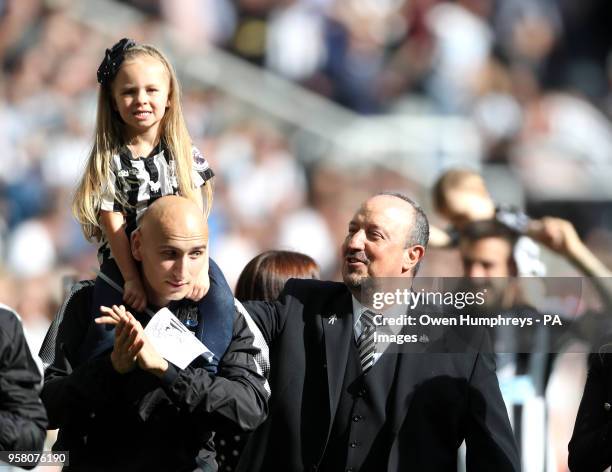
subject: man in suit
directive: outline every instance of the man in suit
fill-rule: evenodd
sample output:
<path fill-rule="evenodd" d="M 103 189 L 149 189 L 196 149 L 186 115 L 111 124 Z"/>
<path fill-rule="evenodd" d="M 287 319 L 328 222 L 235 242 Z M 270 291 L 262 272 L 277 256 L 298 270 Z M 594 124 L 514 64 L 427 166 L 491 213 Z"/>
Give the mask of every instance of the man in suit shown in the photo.
<path fill-rule="evenodd" d="M 342 247 L 342 272 L 344 283 L 303 280 L 290 280 L 276 303 L 252 302 L 245 304 L 270 345 L 272 398 L 269 417 L 253 435 L 241 459 L 239 470 L 252 472 L 272 470 L 295 471 L 449 471 L 457 469 L 457 447 L 466 440 L 468 470 L 491 471 L 516 471 L 520 469 L 518 455 L 495 374 L 495 362 L 485 334 L 480 335 L 480 349 L 462 353 L 449 345 L 449 352 L 411 353 L 372 352 L 368 347 L 372 329 L 371 312 L 363 305 L 362 288 L 374 280 L 386 277 L 404 277 L 409 287 L 425 251 L 429 230 L 426 215 L 414 202 L 401 194 L 379 194 L 365 201 L 349 223 L 347 235 Z"/>

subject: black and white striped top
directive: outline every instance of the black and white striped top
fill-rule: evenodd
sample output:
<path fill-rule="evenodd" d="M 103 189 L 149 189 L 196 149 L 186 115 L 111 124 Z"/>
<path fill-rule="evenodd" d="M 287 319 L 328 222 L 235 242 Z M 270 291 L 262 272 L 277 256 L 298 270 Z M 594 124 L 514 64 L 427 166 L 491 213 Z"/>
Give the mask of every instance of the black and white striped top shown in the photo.
<path fill-rule="evenodd" d="M 139 219 L 150 204 L 162 196 L 178 194 L 179 189 L 176 171 L 176 163 L 164 145 L 161 144 L 153 150 L 149 156 L 135 159 L 127 146 L 123 146 L 118 153 L 112 157 L 110 179 L 107 185 L 103 190 L 100 209 L 105 211 L 120 212 L 126 217 L 126 231 L 129 236 L 136 227 Z M 196 187 L 201 187 L 215 175 L 207 161 L 198 149 L 192 146 L 193 160 L 192 177 Z M 98 257 L 100 263 L 112 257 L 109 244 L 104 234 L 99 242 Z"/>

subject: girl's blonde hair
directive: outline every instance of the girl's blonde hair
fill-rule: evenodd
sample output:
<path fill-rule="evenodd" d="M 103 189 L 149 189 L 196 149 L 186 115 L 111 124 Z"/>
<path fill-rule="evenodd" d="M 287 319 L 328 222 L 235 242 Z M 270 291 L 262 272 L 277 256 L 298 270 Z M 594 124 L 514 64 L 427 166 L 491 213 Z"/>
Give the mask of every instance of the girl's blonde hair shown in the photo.
<path fill-rule="evenodd" d="M 118 153 L 123 143 L 123 127 L 118 114 L 112 107 L 112 82 L 105 85 L 101 85 L 99 89 L 95 136 L 95 140 L 82 178 L 76 190 L 72 204 L 72 210 L 75 217 L 81 225 L 83 233 L 88 240 L 100 239 L 102 233 L 99 222 L 99 214 L 103 189 L 109 187 L 112 157 Z M 165 66 L 170 79 L 169 96 L 169 106 L 161 122 L 161 137 L 168 151 L 176 163 L 176 172 L 179 185 L 179 194 L 198 202 L 197 192 L 192 177 L 192 165 L 193 159 L 191 139 L 184 120 L 181 105 L 180 89 L 175 71 L 165 56 L 152 45 L 137 45 L 125 50 L 124 63 L 146 54 L 158 60 Z M 208 216 L 212 203 L 212 185 L 207 183 L 204 188 L 205 207 L 203 212 Z M 121 201 L 125 206 L 128 202 Z"/>

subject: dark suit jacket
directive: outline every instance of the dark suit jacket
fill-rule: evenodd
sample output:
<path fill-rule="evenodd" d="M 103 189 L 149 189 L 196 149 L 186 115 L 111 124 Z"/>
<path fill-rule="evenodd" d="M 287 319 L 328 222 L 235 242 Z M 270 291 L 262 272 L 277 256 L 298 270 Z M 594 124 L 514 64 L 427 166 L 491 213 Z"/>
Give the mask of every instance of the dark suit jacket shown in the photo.
<path fill-rule="evenodd" d="M 571 472 L 600 472 L 612 465 L 612 354 L 591 354 L 589 358 L 589 369 L 586 383 L 569 447 L 569 464 Z"/>
<path fill-rule="evenodd" d="M 362 440 L 363 462 L 358 465 L 360 471 L 456 471 L 457 447 L 466 439 L 468 471 L 520 471 L 518 454 L 496 377 L 494 357 L 486 346 L 483 352 L 460 353 L 451 345 L 448 352 L 405 354 L 383 354 L 377 363 L 385 362 L 385 367 L 395 374 L 384 376 L 386 385 L 377 385 L 378 396 L 372 399 L 367 417 L 370 435 Z M 292 279 L 276 302 L 248 302 L 245 306 L 258 324 L 270 346 L 272 393 L 269 418 L 252 436 L 241 459 L 239 470 L 251 472 L 277 470 L 296 472 L 317 470 L 328 442 L 342 387 L 351 342 L 354 338 L 351 294 L 342 283 Z M 480 336 L 483 345 L 489 341 L 483 330 Z"/>

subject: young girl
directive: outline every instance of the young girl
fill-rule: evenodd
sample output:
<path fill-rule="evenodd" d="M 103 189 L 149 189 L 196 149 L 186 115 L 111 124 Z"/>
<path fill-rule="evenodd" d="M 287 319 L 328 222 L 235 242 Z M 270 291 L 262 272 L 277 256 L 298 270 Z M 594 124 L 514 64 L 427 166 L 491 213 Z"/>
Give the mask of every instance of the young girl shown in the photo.
<path fill-rule="evenodd" d="M 74 196 L 73 212 L 88 239 L 99 242 L 98 256 L 101 274 L 96 278 L 93 307 L 126 304 L 139 313 L 147 309 L 147 301 L 138 268 L 131 254 L 130 235 L 137 226 L 139 218 L 151 203 L 164 195 L 178 194 L 196 201 L 203 210 L 203 217 L 207 217 L 212 203 L 211 179 L 214 175 L 201 153 L 193 146 L 181 112 L 179 85 L 174 70 L 162 53 L 152 46 L 136 44 L 133 40 L 124 38 L 107 51 L 97 73 L 99 92 L 95 141 L 83 177 Z M 232 293 L 217 265 L 211 259 L 209 268 L 203 270 L 189 298 L 195 301 L 201 300 L 196 309 L 187 307 L 183 311 L 184 321 L 201 339 L 204 335 L 201 321 L 204 316 L 209 332 L 212 325 L 219 327 L 213 337 L 208 332 L 206 345 L 218 361 L 229 342 L 234 309 Z M 82 346 L 81 359 L 90 359 L 111 348 L 114 341 L 113 333 L 93 322 L 98 312 L 91 314 L 88 333 Z M 123 296 L 113 285 L 123 287 Z M 205 202 L 202 196 L 201 186 L 206 194 Z"/>

